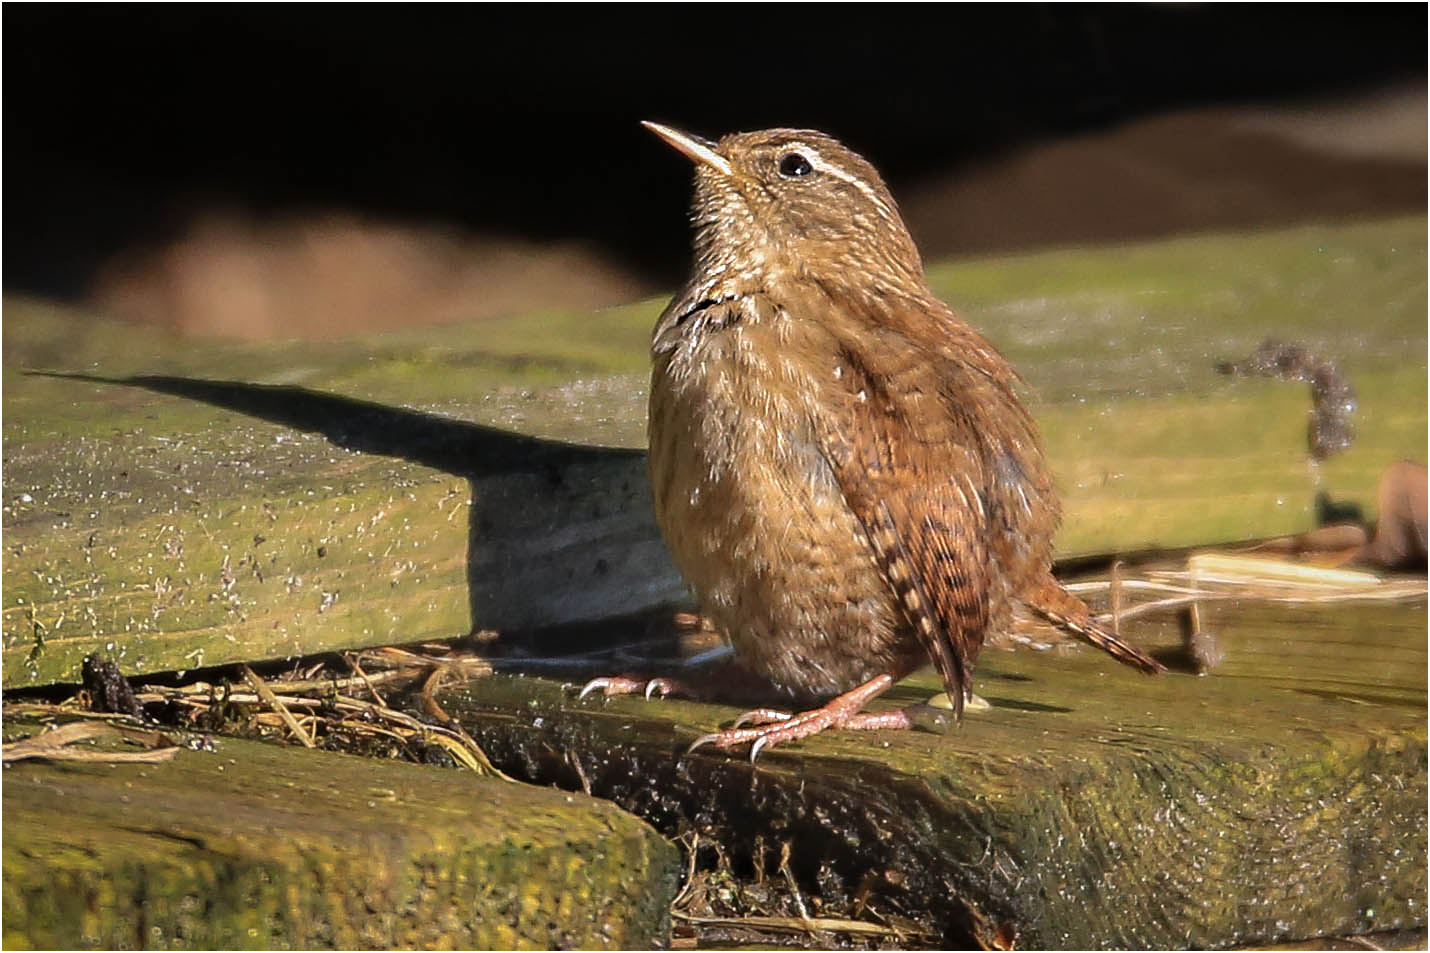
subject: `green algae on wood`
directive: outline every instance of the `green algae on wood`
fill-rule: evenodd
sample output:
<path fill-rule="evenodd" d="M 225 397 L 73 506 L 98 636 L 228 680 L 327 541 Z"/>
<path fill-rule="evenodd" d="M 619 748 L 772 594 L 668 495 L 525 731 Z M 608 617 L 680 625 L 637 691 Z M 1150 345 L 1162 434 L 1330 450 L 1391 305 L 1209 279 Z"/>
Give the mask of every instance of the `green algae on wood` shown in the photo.
<path fill-rule="evenodd" d="M 236 740 L 221 740 L 217 752 L 184 751 L 167 765 L 55 765 L 30 762 L 7 768 L 4 787 L 4 947 L 211 949 L 336 948 L 642 949 L 669 942 L 669 907 L 679 875 L 678 851 L 646 825 L 602 801 L 430 767 L 390 763 Z"/>
<path fill-rule="evenodd" d="M 830 910 L 848 909 L 862 889 L 870 910 L 895 909 L 943 933 L 946 944 L 992 943 L 1000 930 L 1016 933 L 1019 948 L 1193 948 L 1420 927 L 1426 923 L 1426 654 L 1423 607 L 1249 607 L 1223 603 L 1203 607 L 1204 624 L 1218 634 L 1227 658 L 1210 676 L 1143 677 L 1082 646 L 1047 653 L 986 651 L 974 687 L 992 706 L 944 733 L 828 732 L 806 742 L 764 751 L 753 768 L 741 753 L 682 751 L 699 734 L 730 722 L 737 709 L 672 700 L 574 698 L 574 688 L 538 679 L 487 678 L 441 698 L 503 769 L 531 782 L 589 786 L 669 832 L 692 830 L 748 865 L 766 847 L 788 841 L 803 890 Z M 1171 662 L 1178 637 L 1171 626 L 1138 622 L 1127 633 Z M 900 684 L 882 701 L 899 705 L 918 703 L 940 688 L 927 672 Z"/>
<path fill-rule="evenodd" d="M 113 654 L 127 673 L 191 668 L 225 662 L 466 635 L 475 628 L 524 628 L 618 615 L 681 599 L 683 588 L 658 539 L 639 453 L 534 439 L 445 417 L 291 388 L 152 377 L 127 385 L 151 396 L 142 405 L 160 422 L 167 407 L 192 401 L 235 410 L 211 411 L 207 426 L 184 433 L 142 423 L 107 442 L 89 438 L 49 442 L 7 445 L 7 479 L 23 473 L 34 491 L 8 494 L 6 510 L 5 686 L 75 680 L 81 657 L 97 649 Z M 68 379 L 71 388 L 125 390 L 126 386 Z"/>
<path fill-rule="evenodd" d="M 660 301 L 587 314 L 550 312 L 320 344 L 198 342 L 21 300 L 6 300 L 4 328 L 4 686 L 74 681 L 80 658 L 101 649 L 134 674 L 621 615 L 679 601 L 683 590 L 651 519 L 643 461 L 646 340 Z M 1305 465 L 1305 386 L 1225 379 L 1211 372 L 1216 359 L 1242 356 L 1269 334 L 1298 339 L 1339 361 L 1361 394 L 1357 445 L 1320 468 L 1323 490 L 1371 509 L 1381 468 L 1422 451 L 1426 422 L 1424 218 L 1238 236 L 1208 236 L 1109 249 L 1056 252 L 931 267 L 931 283 L 1008 354 L 1029 382 L 1065 503 L 1063 555 L 1196 544 L 1292 533 L 1314 525 L 1314 485 Z M 87 378 L 27 374 L 26 369 L 86 373 Z"/>

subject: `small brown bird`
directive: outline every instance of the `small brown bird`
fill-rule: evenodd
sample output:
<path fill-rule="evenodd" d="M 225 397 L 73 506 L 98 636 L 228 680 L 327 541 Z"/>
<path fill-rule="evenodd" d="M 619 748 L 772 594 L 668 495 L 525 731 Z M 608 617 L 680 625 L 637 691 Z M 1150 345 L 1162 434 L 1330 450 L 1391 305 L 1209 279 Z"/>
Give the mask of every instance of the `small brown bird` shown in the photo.
<path fill-rule="evenodd" d="M 919 256 L 884 182 L 869 163 L 824 133 L 781 129 L 729 135 L 714 143 L 651 122 L 644 125 L 696 163 L 693 275 L 659 318 L 653 335 L 649 465 L 657 519 L 673 557 L 710 618 L 732 643 L 739 670 L 766 680 L 791 704 L 828 703 L 796 716 L 761 708 L 736 727 L 695 742 L 760 748 L 834 728 L 904 728 L 911 722 L 903 712 L 864 713 L 864 705 L 927 661 L 933 661 L 958 714 L 971 693 L 973 664 L 986 637 L 1028 612 L 1052 621 L 1148 673 L 1163 667 L 1094 622 L 1086 606 L 1051 577 L 1051 543 L 1061 512 L 1034 421 L 1015 392 L 1019 377 L 1003 357 L 929 290 Z M 597 679 L 586 691 L 632 692 L 644 684 L 630 679 Z"/>

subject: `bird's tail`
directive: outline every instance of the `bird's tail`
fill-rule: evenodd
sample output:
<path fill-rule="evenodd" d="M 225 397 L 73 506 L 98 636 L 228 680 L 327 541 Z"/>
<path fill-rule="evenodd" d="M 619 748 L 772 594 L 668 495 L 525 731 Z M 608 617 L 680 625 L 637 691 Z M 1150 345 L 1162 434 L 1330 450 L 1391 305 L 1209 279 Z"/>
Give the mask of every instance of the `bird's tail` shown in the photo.
<path fill-rule="evenodd" d="M 1166 670 L 1164 666 L 1095 620 L 1087 606 L 1076 596 L 1066 590 L 1050 575 L 1037 588 L 1027 604 L 1031 610 L 1055 625 L 1072 633 L 1106 652 L 1121 662 L 1139 669 L 1148 674 L 1160 674 Z"/>

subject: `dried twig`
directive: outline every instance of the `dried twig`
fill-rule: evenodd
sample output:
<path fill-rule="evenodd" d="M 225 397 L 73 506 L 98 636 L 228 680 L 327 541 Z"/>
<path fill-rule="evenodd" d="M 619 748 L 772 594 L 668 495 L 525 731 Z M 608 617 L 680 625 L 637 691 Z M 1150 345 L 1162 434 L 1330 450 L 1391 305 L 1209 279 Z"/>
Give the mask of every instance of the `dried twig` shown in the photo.
<path fill-rule="evenodd" d="M 673 910 L 672 916 L 692 925 L 731 928 L 744 928 L 777 932 L 797 933 L 829 932 L 858 936 L 881 937 L 913 936 L 928 937 L 929 933 L 909 929 L 899 930 L 878 924 L 861 921 L 837 918 L 786 917 L 762 916 L 738 917 L 699 917 Z"/>
<path fill-rule="evenodd" d="M 584 793 L 588 796 L 592 796 L 593 790 L 589 780 L 580 762 L 580 758 L 576 755 L 575 750 L 567 750 L 567 759 L 574 769 L 578 777 Z"/>
<path fill-rule="evenodd" d="M 1247 602 L 1252 601 L 1282 604 L 1332 604 L 1352 602 L 1411 602 L 1425 599 L 1429 591 L 1424 579 L 1389 582 L 1384 582 L 1374 587 L 1342 589 L 1331 586 L 1265 579 L 1249 581 L 1198 574 L 1197 579 L 1202 586 L 1217 588 L 1204 590 L 1203 598 L 1214 594 Z M 1167 571 L 1153 574 L 1157 579 L 1182 580 L 1193 578 L 1191 573 Z"/>
<path fill-rule="evenodd" d="M 1385 582 L 1379 575 L 1364 571 L 1329 568 L 1280 559 L 1208 552 L 1193 554 L 1187 561 L 1188 571 L 1202 579 L 1235 583 L 1284 585 L 1317 588 L 1356 589 L 1375 589 Z"/>
<path fill-rule="evenodd" d="M 263 701 L 268 706 L 278 713 L 293 734 L 305 747 L 312 748 L 316 747 L 316 743 L 309 733 L 296 719 L 285 704 L 247 664 L 241 664 L 240 667 L 245 679 Z"/>
<path fill-rule="evenodd" d="M 1198 594 L 1196 590 L 1153 579 L 1124 579 L 1120 580 L 1119 586 L 1124 590 L 1167 592 L 1187 594 Z M 1093 580 L 1066 584 L 1064 588 L 1073 593 L 1090 593 L 1108 591 L 1111 586 L 1111 580 Z"/>
<path fill-rule="evenodd" d="M 1122 610 L 1122 582 L 1121 575 L 1122 563 L 1119 559 L 1112 563 L 1109 584 L 1111 630 L 1114 635 L 1121 635 Z"/>
<path fill-rule="evenodd" d="M 420 695 L 424 708 L 428 715 L 450 727 L 455 722 L 435 699 L 433 694 L 440 686 L 447 673 L 445 666 L 437 665 L 432 670 L 422 686 Z"/>
<path fill-rule="evenodd" d="M 791 842 L 786 840 L 781 842 L 781 849 L 779 869 L 785 878 L 790 890 L 796 907 L 800 915 L 800 919 L 807 922 L 809 918 L 806 906 L 795 879 L 789 866 L 791 851 Z"/>
<path fill-rule="evenodd" d="M 1178 596 L 1160 600 L 1154 600 L 1121 610 L 1120 616 L 1121 622 L 1165 611 L 1177 609 L 1204 601 L 1220 601 L 1233 599 L 1237 596 L 1224 593 L 1205 593 L 1197 595 Z M 1110 613 L 1100 613 L 1098 619 L 1103 620 L 1110 618 Z"/>
<path fill-rule="evenodd" d="M 386 708 L 386 701 L 363 670 L 358 661 L 350 654 L 344 653 L 344 660 L 352 670 L 362 681 L 374 699 Z"/>
<path fill-rule="evenodd" d="M 71 705 L 72 700 L 61 704 L 54 704 L 30 702 L 9 702 L 4 704 L 3 711 L 6 718 L 32 714 L 43 715 L 62 715 L 69 718 L 105 721 L 132 721 L 134 717 L 125 713 L 97 712 Z"/>
<path fill-rule="evenodd" d="M 447 713 L 435 700 L 433 693 L 450 670 L 446 665 L 438 665 L 432 672 L 422 687 L 421 695 L 424 706 L 428 714 L 442 722 L 446 727 L 463 744 L 467 756 L 465 760 L 475 762 L 475 765 L 468 764 L 475 771 L 492 775 L 507 780 L 512 780 L 491 763 L 482 749 L 469 735 L 460 724 Z"/>
<path fill-rule="evenodd" d="M 1405 602 L 1425 599 L 1428 591 L 1425 579 L 1388 580 L 1358 571 L 1332 570 L 1275 560 L 1210 553 L 1194 554 L 1186 570 L 1152 570 L 1145 579 L 1115 578 L 1069 584 L 1066 588 L 1079 594 L 1108 592 L 1111 610 L 1099 616 L 1103 621 L 1114 620 L 1114 625 L 1158 612 L 1176 610 L 1201 601 L 1235 600 L 1285 604 L 1333 604 L 1351 602 Z M 1128 607 L 1123 603 L 1122 594 L 1129 591 L 1163 594 L 1168 597 Z"/>
<path fill-rule="evenodd" d="M 341 679 L 306 679 L 287 682 L 265 682 L 247 666 L 240 667 L 253 692 L 229 691 L 224 697 L 225 704 L 262 705 L 269 710 L 258 717 L 259 724 L 280 724 L 311 748 L 314 732 L 304 725 L 328 724 L 328 712 L 337 712 L 345 729 L 358 734 L 367 733 L 395 739 L 407 744 L 416 742 L 445 749 L 460 764 L 475 772 L 511 780 L 494 766 L 474 739 L 431 696 L 443 676 L 455 672 L 465 675 L 490 673 L 484 660 L 463 657 L 441 660 L 399 649 L 361 653 L 363 659 L 397 667 L 369 674 L 354 664 L 355 676 Z M 428 674 L 423 690 L 424 705 L 432 718 L 444 723 L 438 726 L 388 707 L 381 694 L 373 690 L 373 685 L 415 680 Z M 204 681 L 181 686 L 149 689 L 137 695 L 143 701 L 165 701 L 205 712 L 213 706 L 214 686 Z M 342 689 L 360 689 L 370 693 L 380 701 L 372 702 L 342 694 Z"/>
<path fill-rule="evenodd" d="M 82 721 L 64 725 L 29 738 L 4 745 L 0 757 L 5 763 L 34 758 L 56 761 L 77 761 L 111 763 L 135 762 L 142 763 L 159 763 L 172 759 L 181 749 L 166 736 L 158 732 L 141 729 L 123 729 L 107 722 Z M 76 742 L 99 739 L 112 739 L 117 737 L 150 745 L 150 750 L 136 752 L 69 748 Z"/>
<path fill-rule="evenodd" d="M 367 687 L 416 679 L 424 669 L 413 667 L 376 672 L 360 677 L 356 675 L 344 678 L 320 678 L 296 680 L 270 680 L 267 684 L 276 694 L 332 690 L 342 691 L 360 686 Z"/>
<path fill-rule="evenodd" d="M 700 837 L 698 832 L 692 832 L 690 842 L 687 848 L 688 864 L 684 883 L 679 893 L 671 903 L 672 913 L 678 913 L 680 908 L 686 901 L 694 888 L 699 844 Z"/>

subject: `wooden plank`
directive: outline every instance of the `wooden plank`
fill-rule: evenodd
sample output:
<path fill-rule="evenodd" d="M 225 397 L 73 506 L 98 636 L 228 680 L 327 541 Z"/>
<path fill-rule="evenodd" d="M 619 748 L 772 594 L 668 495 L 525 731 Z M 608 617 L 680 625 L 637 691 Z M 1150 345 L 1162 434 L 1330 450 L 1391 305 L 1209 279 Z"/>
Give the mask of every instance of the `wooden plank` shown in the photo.
<path fill-rule="evenodd" d="M 214 752 L 186 750 L 163 765 L 45 764 L 29 761 L 6 768 L 4 791 L 4 944 L 7 949 L 94 948 L 218 949 L 335 948 L 643 949 L 664 946 L 669 940 L 669 908 L 680 870 L 676 849 L 644 824 L 603 801 L 435 768 L 228 739 Z"/>
<path fill-rule="evenodd" d="M 74 680 L 82 656 L 104 650 L 135 674 L 607 617 L 679 602 L 684 592 L 651 519 L 643 462 L 646 338 L 659 301 L 591 314 L 544 314 L 314 345 L 192 342 L 30 302 L 9 300 L 4 325 L 3 683 L 7 688 Z M 1378 473 L 1393 460 L 1422 453 L 1426 423 L 1424 218 L 1189 240 L 942 266 L 931 269 L 931 281 L 1006 351 L 1029 381 L 1066 503 L 1063 554 L 1137 549 L 1291 533 L 1313 525 L 1315 485 L 1305 465 L 1305 385 L 1226 380 L 1210 371 L 1215 359 L 1245 355 L 1266 335 L 1297 338 L 1339 360 L 1359 389 L 1358 444 L 1320 469 L 1321 490 L 1373 509 Z"/>
<path fill-rule="evenodd" d="M 670 832 L 694 830 L 741 866 L 770 863 L 787 841 L 805 898 L 833 916 L 848 915 L 860 895 L 865 910 L 913 916 L 941 936 L 946 948 L 970 948 L 1016 935 L 1018 948 L 1202 948 L 1422 928 L 1426 870 L 1426 654 L 1424 605 L 1373 607 L 1248 606 L 1222 603 L 1204 606 L 1203 619 L 1226 658 L 1211 675 L 1140 676 L 1081 646 L 1053 652 L 986 652 L 974 686 L 992 707 L 940 732 L 826 733 L 806 742 L 765 751 L 754 767 L 739 753 L 682 751 L 697 735 L 730 723 L 739 709 L 671 700 L 575 698 L 575 686 L 533 678 L 481 680 L 442 698 L 502 768 L 530 782 L 589 787 Z M 1180 637 L 1174 625 L 1148 621 L 1131 624 L 1127 633 L 1175 664 Z M 927 672 L 898 685 L 884 703 L 912 705 L 939 691 L 937 679 Z"/>
<path fill-rule="evenodd" d="M 44 501 L 12 496 L 6 527 L 5 685 L 75 681 L 82 656 L 99 649 L 115 656 L 127 673 L 148 672 L 432 638 L 455 638 L 480 628 L 525 628 L 619 615 L 682 599 L 683 586 L 658 539 L 640 452 L 550 442 L 448 418 L 289 387 L 150 377 L 128 381 L 147 395 L 142 405 L 159 417 L 185 399 L 223 407 L 194 432 L 127 430 L 111 445 L 84 439 L 58 442 L 83 457 L 53 470 L 55 443 L 11 447 L 6 474 L 43 487 Z M 91 391 L 116 386 L 68 379 L 48 382 Z"/>

